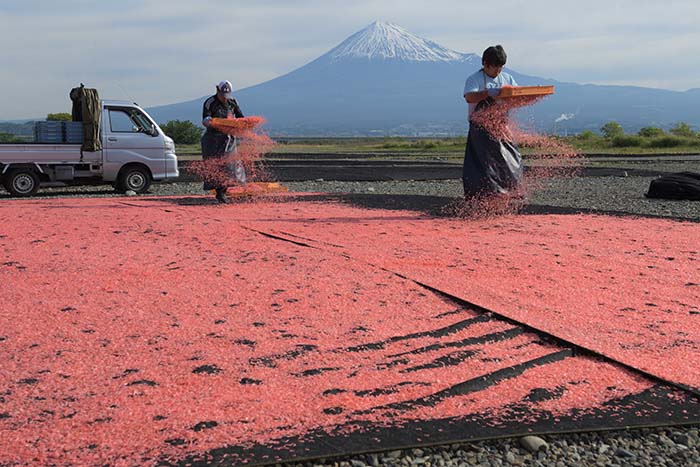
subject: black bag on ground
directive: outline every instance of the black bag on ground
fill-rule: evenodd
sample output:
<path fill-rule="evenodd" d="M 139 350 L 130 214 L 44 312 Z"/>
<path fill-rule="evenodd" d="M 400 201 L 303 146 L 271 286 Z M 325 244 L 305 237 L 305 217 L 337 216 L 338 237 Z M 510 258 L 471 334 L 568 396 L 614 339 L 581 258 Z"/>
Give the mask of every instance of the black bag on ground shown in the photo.
<path fill-rule="evenodd" d="M 512 142 L 495 138 L 485 129 L 471 121 L 467 141 L 463 169 L 463 182 L 464 194 L 466 198 L 487 196 L 493 194 L 505 194 L 517 188 L 522 178 L 523 171 L 521 154 Z M 477 106 L 475 112 L 491 104 L 485 100 Z"/>
<path fill-rule="evenodd" d="M 700 173 L 688 172 L 680 172 L 662 176 L 652 181 L 648 191 L 645 195 L 648 198 L 670 199 L 677 200 L 700 200 Z"/>

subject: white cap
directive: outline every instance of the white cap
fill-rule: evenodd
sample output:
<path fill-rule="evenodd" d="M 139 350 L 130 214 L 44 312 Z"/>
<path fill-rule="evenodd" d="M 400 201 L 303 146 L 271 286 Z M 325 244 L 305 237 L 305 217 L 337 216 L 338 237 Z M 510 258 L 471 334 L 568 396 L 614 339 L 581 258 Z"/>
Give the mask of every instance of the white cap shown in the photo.
<path fill-rule="evenodd" d="M 218 92 L 222 93 L 225 98 L 230 99 L 232 96 L 232 84 L 227 80 L 222 80 L 224 81 L 220 81 L 216 87 Z"/>

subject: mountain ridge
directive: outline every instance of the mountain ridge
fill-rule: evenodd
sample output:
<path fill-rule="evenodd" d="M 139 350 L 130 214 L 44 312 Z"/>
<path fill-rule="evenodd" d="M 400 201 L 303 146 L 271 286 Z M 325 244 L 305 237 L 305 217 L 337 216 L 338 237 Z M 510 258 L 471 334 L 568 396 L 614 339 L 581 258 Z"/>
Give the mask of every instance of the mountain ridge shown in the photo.
<path fill-rule="evenodd" d="M 310 136 L 415 135 L 419 136 L 464 134 L 467 126 L 466 106 L 461 94 L 466 77 L 481 67 L 480 56 L 454 51 L 426 39 L 421 38 L 394 24 L 378 21 L 353 34 L 318 58 L 277 78 L 234 92 L 246 115 L 258 114 L 268 118 L 268 132 L 275 135 Z M 536 129 L 549 132 L 566 131 L 598 130 L 606 121 L 616 121 L 628 130 L 635 131 L 644 126 L 669 127 L 677 121 L 700 122 L 700 91 L 680 92 L 630 86 L 609 86 L 569 83 L 527 75 L 511 69 L 506 69 L 520 85 L 552 84 L 556 86 L 556 94 L 521 112 L 524 122 Z M 159 122 L 177 119 L 200 122 L 203 98 L 147 109 Z"/>

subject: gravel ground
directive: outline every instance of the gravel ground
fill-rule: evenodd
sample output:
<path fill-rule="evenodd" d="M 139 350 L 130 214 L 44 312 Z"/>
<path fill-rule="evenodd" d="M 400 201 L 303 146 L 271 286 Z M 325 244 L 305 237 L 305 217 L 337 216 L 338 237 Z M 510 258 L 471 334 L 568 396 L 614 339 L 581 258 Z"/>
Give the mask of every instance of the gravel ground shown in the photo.
<path fill-rule="evenodd" d="M 648 169 L 663 172 L 674 172 L 691 171 L 696 172 L 700 171 L 700 159 L 696 160 L 666 160 L 662 159 L 658 160 L 639 160 L 641 161 L 627 160 L 619 161 L 607 159 L 608 160 L 592 160 L 588 159 L 587 165 L 593 167 L 604 167 L 628 169 Z"/>
<path fill-rule="evenodd" d="M 695 221 L 700 221 L 700 202 L 647 199 L 644 195 L 653 177 L 587 177 L 550 181 L 531 195 L 526 212 L 592 212 L 667 217 Z M 366 195 L 408 195 L 445 198 L 459 198 L 462 194 L 461 181 L 457 180 L 441 181 L 369 182 L 297 182 L 285 184 L 292 191 L 300 191 L 361 194 Z"/>
<path fill-rule="evenodd" d="M 529 465 L 534 466 L 621 466 L 700 466 L 700 450 L 699 425 L 681 427 L 634 429 L 621 431 L 595 432 L 544 436 L 547 448 L 534 453 L 530 452 L 515 438 L 380 453 L 285 465 L 289 467 L 325 467 L 432 466 L 441 467 Z M 616 176 L 612 177 L 593 177 L 553 180 L 531 195 L 526 212 L 575 212 L 580 211 L 645 216 L 658 216 L 700 222 L 700 202 L 650 200 L 643 197 L 653 177 Z M 397 208 L 397 200 L 404 199 L 404 204 L 398 203 L 398 207 L 408 208 L 413 205 L 434 209 L 462 196 L 460 180 L 434 181 L 370 182 L 316 181 L 285 183 L 290 191 L 303 192 L 347 193 L 371 206 Z M 43 188 L 39 197 L 94 196 L 103 197 L 117 196 L 110 186 Z M 183 183 L 154 184 L 149 195 L 169 195 L 202 194 L 201 183 Z M 697 170 L 698 162 L 679 164 L 665 162 L 657 164 L 644 163 L 644 168 L 661 171 Z M 8 198 L 7 193 L 1 193 L 0 198 Z"/>
<path fill-rule="evenodd" d="M 661 173 L 665 172 L 700 171 L 700 160 L 682 161 L 641 161 L 589 160 L 587 166 L 614 169 L 617 176 L 591 176 L 567 179 L 550 180 L 531 194 L 525 212 L 592 212 L 675 218 L 700 222 L 700 202 L 647 199 L 643 196 L 654 176 L 634 176 L 634 170 L 645 170 Z M 346 193 L 367 197 L 376 196 L 372 206 L 382 207 L 382 195 L 392 197 L 388 201 L 395 206 L 398 196 L 409 196 L 401 207 L 410 208 L 412 204 L 436 206 L 450 202 L 447 198 L 458 198 L 462 195 L 461 180 L 393 181 L 371 182 L 347 182 L 315 180 L 311 181 L 284 183 L 290 191 L 303 192 Z M 108 185 L 95 186 L 42 188 L 37 197 L 94 196 L 120 196 Z M 162 195 L 203 194 L 200 182 L 178 182 L 152 185 L 149 195 Z M 7 193 L 0 190 L 0 199 L 10 197 Z M 628 169 L 630 176 L 624 176 Z"/>
<path fill-rule="evenodd" d="M 452 467 L 475 466 L 490 467 L 507 466 L 578 467 L 582 466 L 613 467 L 642 466 L 695 467 L 700 465 L 700 440 L 698 436 L 698 427 L 682 429 L 646 429 L 622 431 L 584 433 L 550 436 L 534 439 L 543 441 L 539 450 L 532 452 L 525 447 L 523 440 L 513 439 L 504 439 L 426 448 L 400 450 L 335 459 L 293 464 L 282 464 L 286 467 L 405 467 L 419 466 L 432 467 Z"/>
<path fill-rule="evenodd" d="M 551 180 L 531 195 L 525 212 L 592 212 L 613 214 L 664 217 L 700 222 L 700 202 L 648 199 L 644 195 L 653 177 L 586 177 L 582 178 Z M 408 196 L 402 207 L 408 209 L 416 202 L 419 206 L 423 197 L 424 203 L 436 208 L 460 197 L 462 193 L 461 180 L 427 181 L 340 182 L 316 180 L 318 181 L 290 182 L 284 184 L 290 191 L 297 192 L 344 193 L 377 198 L 372 206 L 381 207 L 383 198 L 389 195 L 391 204 L 395 206 L 397 197 Z M 117 193 L 108 185 L 95 186 L 43 188 L 35 198 L 73 197 L 103 197 L 124 196 Z M 148 195 L 202 195 L 201 183 L 195 182 L 153 184 Z M 9 197 L 8 193 L 0 193 L 0 199 Z"/>

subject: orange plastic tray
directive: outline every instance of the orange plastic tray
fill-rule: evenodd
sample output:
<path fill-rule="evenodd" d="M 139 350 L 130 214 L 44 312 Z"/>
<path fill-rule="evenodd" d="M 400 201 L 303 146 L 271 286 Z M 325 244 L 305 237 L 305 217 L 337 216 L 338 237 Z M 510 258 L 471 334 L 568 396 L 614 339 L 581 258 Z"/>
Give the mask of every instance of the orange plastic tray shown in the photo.
<path fill-rule="evenodd" d="M 229 130 L 237 130 L 242 131 L 251 130 L 261 124 L 265 120 L 261 117 L 253 116 L 251 117 L 237 118 L 233 119 L 219 118 L 214 118 L 210 121 L 212 125 L 228 129 Z"/>
<path fill-rule="evenodd" d="M 227 188 L 227 195 L 231 197 L 248 196 L 269 193 L 287 192 L 289 188 L 277 182 L 250 182 L 244 185 L 239 185 Z M 211 195 L 215 194 L 216 190 L 208 190 Z"/>
<path fill-rule="evenodd" d="M 500 98 L 508 97 L 531 96 L 542 96 L 554 94 L 554 86 L 519 86 L 515 87 L 502 87 L 498 96 Z"/>
<path fill-rule="evenodd" d="M 233 187 L 229 187 L 227 190 L 227 195 L 232 197 L 243 196 L 249 196 L 270 193 L 288 192 L 288 188 L 285 186 L 277 182 L 250 182 L 245 185 L 241 185 Z"/>

